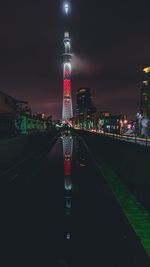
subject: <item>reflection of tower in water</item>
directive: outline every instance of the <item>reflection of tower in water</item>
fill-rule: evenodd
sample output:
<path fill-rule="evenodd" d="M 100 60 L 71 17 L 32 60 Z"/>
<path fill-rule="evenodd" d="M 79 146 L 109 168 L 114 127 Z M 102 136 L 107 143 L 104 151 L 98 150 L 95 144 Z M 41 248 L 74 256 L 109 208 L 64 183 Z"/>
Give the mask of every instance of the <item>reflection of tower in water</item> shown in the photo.
<path fill-rule="evenodd" d="M 65 206 L 65 217 L 66 215 L 65 222 L 65 239 L 70 240 L 71 236 L 71 217 L 72 199 L 72 185 L 71 174 L 72 160 L 73 144 L 73 140 L 72 136 L 67 134 L 68 135 L 64 135 L 62 139 L 63 145 L 63 149 L 64 167 L 64 188 L 65 196 L 64 194 Z"/>
<path fill-rule="evenodd" d="M 72 153 L 73 147 L 73 140 L 71 135 L 65 135 L 67 136 L 63 136 L 63 148 L 64 164 L 64 169 L 65 185 L 65 190 L 69 191 L 70 190 L 72 189 L 71 172 Z"/>

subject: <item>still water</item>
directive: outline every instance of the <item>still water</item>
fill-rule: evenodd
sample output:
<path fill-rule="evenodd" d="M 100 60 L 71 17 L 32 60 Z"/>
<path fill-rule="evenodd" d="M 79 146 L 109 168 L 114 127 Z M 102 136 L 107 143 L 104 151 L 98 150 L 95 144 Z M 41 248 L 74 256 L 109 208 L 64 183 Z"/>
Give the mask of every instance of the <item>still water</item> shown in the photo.
<path fill-rule="evenodd" d="M 149 267 L 150 263 L 139 241 L 114 197 L 104 180 L 102 175 L 95 165 L 89 154 L 82 138 L 73 133 L 67 131 L 62 133 L 52 148 L 47 148 L 48 153 L 40 154 L 30 161 L 28 165 L 24 164 L 17 172 L 16 178 L 12 181 L 9 180 L 2 188 L 0 196 L 1 198 L 1 217 L 0 242 L 2 249 L 1 253 L 4 258 L 4 262 L 0 256 L 0 265 L 4 267 L 13 266 L 20 267 L 39 267 L 43 266 L 48 267 L 64 266 L 69 267 L 137 267 Z M 144 191 L 144 195 L 140 195 L 141 199 L 149 203 L 149 195 Z"/>
<path fill-rule="evenodd" d="M 57 155 L 57 163 L 58 167 L 57 174 L 62 170 L 63 174 L 63 216 L 59 218 L 61 226 L 59 229 L 59 233 L 56 234 L 56 239 L 59 244 L 55 253 L 55 262 L 57 266 L 96 267 L 100 266 L 104 267 L 111 266 L 134 267 L 145 266 L 149 266 L 149 261 L 144 251 L 136 237 L 128 222 L 109 189 L 108 189 L 102 176 L 97 169 L 87 151 L 83 140 L 78 136 L 64 131 L 50 155 L 50 161 L 53 154 Z M 60 159 L 61 156 L 63 161 L 59 165 Z M 60 189 L 60 181 L 58 187 Z M 62 175 L 59 176 L 62 180 Z M 60 192 L 59 199 L 62 193 Z"/>

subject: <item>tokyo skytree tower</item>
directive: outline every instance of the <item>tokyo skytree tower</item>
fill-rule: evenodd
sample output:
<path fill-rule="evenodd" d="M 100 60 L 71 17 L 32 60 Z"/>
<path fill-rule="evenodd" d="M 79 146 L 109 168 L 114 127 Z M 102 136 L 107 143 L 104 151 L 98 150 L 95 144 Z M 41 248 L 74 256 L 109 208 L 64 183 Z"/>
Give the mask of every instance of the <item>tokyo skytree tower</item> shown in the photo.
<path fill-rule="evenodd" d="M 62 122 L 66 124 L 70 124 L 71 123 L 71 119 L 73 116 L 72 102 L 71 91 L 71 79 L 72 65 L 71 60 L 72 62 L 71 47 L 71 41 L 70 36 L 68 31 L 65 31 L 64 36 L 64 41 L 63 39 L 64 45 L 63 64 L 63 101 L 62 118 Z M 65 14 L 67 17 L 70 10 L 70 3 L 66 1 L 64 4 L 64 8 Z"/>

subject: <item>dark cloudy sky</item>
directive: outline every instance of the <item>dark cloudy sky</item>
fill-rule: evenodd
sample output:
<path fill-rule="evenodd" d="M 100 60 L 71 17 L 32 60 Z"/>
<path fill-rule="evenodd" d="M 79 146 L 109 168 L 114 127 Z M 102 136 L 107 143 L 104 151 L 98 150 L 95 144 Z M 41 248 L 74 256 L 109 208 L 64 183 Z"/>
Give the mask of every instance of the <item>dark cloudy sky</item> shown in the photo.
<path fill-rule="evenodd" d="M 150 1 L 140 0 L 142 1 L 134 0 L 127 1 L 121 0 L 115 1 L 109 0 L 105 1 L 97 0 L 70 0 L 72 6 L 72 10 L 69 19 L 69 27 L 72 37 L 72 45 L 75 56 L 74 61 L 75 66 L 73 78 L 72 77 L 74 104 L 75 102 L 75 93 L 78 88 L 83 86 L 92 88 L 93 100 L 98 109 L 109 110 L 113 113 L 126 113 L 130 115 L 134 115 L 138 109 L 137 105 L 139 98 L 142 77 L 141 75 L 143 63 L 150 58 Z M 63 51 L 63 45 L 62 40 L 66 22 L 61 7 L 63 0 L 7 0 L 1 1 L 0 8 L 0 90 L 12 95 L 16 98 L 29 101 L 29 104 L 34 112 L 45 112 L 54 116 L 54 118 L 60 118 L 61 114 L 62 94 L 62 74 L 61 55 Z"/>

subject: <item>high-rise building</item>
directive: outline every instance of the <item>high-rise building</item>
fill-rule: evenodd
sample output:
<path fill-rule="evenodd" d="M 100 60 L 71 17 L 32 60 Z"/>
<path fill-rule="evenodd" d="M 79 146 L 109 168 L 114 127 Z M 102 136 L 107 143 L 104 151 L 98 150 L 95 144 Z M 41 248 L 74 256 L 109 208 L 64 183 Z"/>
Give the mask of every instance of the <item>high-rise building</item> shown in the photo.
<path fill-rule="evenodd" d="M 79 88 L 77 91 L 77 106 L 76 113 L 77 117 L 80 121 L 84 121 L 88 119 L 91 119 L 93 114 L 96 112 L 96 109 L 93 104 L 91 94 L 91 89 L 89 88 Z"/>
<path fill-rule="evenodd" d="M 141 92 L 140 101 L 140 105 L 141 113 L 144 115 L 150 116 L 150 65 L 146 65 L 145 67 L 144 65 L 143 72 L 143 79 L 142 83 L 143 81 Z"/>

